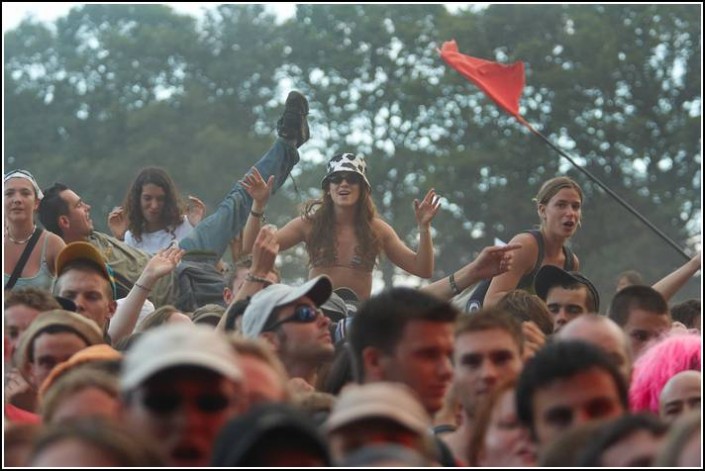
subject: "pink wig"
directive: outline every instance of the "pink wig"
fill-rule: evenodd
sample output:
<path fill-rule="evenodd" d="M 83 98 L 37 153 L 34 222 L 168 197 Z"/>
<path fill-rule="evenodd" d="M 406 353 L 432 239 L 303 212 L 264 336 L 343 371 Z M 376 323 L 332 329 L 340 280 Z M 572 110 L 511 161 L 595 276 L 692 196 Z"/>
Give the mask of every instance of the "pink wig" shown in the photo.
<path fill-rule="evenodd" d="M 688 370 L 694 370 L 701 371 L 701 357 L 702 343 L 699 335 L 684 333 L 673 333 L 647 350 L 635 363 L 629 393 L 630 405 L 633 412 L 645 410 L 658 414 L 659 408 L 659 396 L 667 381 L 677 373 Z"/>

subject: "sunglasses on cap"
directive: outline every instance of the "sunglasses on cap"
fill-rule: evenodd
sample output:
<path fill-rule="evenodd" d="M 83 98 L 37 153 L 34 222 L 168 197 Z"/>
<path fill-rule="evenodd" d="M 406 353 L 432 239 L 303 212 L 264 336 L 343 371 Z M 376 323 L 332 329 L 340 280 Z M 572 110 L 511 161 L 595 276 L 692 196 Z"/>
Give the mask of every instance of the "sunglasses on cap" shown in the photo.
<path fill-rule="evenodd" d="M 329 177 L 329 182 L 335 184 L 341 184 L 344 179 L 350 184 L 361 184 L 363 180 L 361 175 L 357 173 L 351 172 L 336 172 Z"/>
<path fill-rule="evenodd" d="M 321 313 L 319 309 L 308 305 L 298 305 L 292 315 L 265 327 L 262 331 L 272 331 L 283 324 L 291 322 L 300 323 L 311 323 L 316 321 Z"/>
<path fill-rule="evenodd" d="M 158 415 L 165 415 L 172 414 L 181 407 L 184 400 L 179 394 L 171 394 L 155 393 L 151 394 L 147 393 L 141 400 L 145 408 Z M 212 414 L 220 412 L 227 408 L 230 404 L 230 400 L 225 395 L 217 394 L 203 394 L 195 397 L 193 401 L 198 410 L 207 414 Z"/>

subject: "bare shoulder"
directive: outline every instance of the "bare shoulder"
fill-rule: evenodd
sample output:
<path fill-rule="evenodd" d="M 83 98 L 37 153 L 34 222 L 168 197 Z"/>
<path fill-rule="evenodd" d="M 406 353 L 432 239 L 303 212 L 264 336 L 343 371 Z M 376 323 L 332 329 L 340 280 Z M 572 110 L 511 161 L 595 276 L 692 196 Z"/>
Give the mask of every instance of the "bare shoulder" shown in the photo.
<path fill-rule="evenodd" d="M 524 268 L 529 266 L 533 267 L 534 264 L 538 255 L 538 245 L 534 236 L 530 233 L 521 233 L 516 235 L 511 239 L 510 244 L 518 244 L 522 247 L 515 252 L 513 265 Z"/>
<path fill-rule="evenodd" d="M 66 244 L 62 238 L 55 234 L 49 231 L 45 230 L 45 237 L 47 237 L 47 247 L 49 251 L 57 253 L 64 248 Z"/>

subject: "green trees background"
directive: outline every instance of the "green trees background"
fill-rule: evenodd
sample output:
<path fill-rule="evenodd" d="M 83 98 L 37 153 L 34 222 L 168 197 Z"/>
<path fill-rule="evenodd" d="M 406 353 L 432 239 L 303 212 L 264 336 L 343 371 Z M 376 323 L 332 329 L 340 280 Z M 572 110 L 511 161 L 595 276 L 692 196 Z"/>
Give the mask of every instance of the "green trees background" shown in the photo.
<path fill-rule="evenodd" d="M 683 258 L 571 166 L 494 105 L 479 91 L 441 61 L 436 50 L 444 40 L 456 39 L 462 53 L 500 62 L 525 61 L 527 74 L 521 114 L 681 245 L 691 251 L 701 241 L 701 29 L 699 5 L 499 5 L 451 14 L 441 5 L 298 5 L 295 17 L 280 24 L 259 5 L 223 5 L 211 10 L 201 22 L 160 5 L 91 5 L 77 7 L 51 25 L 27 21 L 5 34 L 4 95 L 4 167 L 31 170 L 44 187 L 57 180 L 73 186 L 91 205 L 98 230 L 106 230 L 105 218 L 112 207 L 120 203 L 132 179 L 143 165 L 167 167 L 183 192 L 199 195 L 212 207 L 270 144 L 287 90 L 298 89 L 310 99 L 312 140 L 302 148 L 302 160 L 293 173 L 297 185 L 287 184 L 270 205 L 267 218 L 281 226 L 295 215 L 301 202 L 318 194 L 327 158 L 344 150 L 366 155 L 377 208 L 412 247 L 417 239 L 411 202 L 433 187 L 447 199 L 434 222 L 437 278 L 458 268 L 496 237 L 505 240 L 538 222 L 532 199 L 543 180 L 566 173 L 581 183 L 586 194 L 582 227 L 572 242 L 585 273 L 595 281 L 605 300 L 610 300 L 617 273 L 636 268 L 652 283 L 683 262 Z M 289 282 L 306 276 L 304 250 L 282 254 L 282 272 Z M 395 280 L 394 269 L 384 261 L 379 268 L 386 284 Z M 698 296 L 698 278 L 677 299 Z"/>

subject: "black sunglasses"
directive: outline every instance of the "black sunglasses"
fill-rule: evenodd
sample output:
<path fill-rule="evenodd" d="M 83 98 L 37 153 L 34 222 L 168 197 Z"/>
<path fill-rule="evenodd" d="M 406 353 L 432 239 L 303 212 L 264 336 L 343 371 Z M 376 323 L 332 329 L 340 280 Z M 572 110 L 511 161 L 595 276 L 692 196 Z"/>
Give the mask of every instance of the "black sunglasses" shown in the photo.
<path fill-rule="evenodd" d="M 343 180 L 345 180 L 350 184 L 361 184 L 363 180 L 361 175 L 353 172 L 339 172 L 334 174 L 329 177 L 330 183 L 337 184 L 335 185 L 342 183 Z"/>
<path fill-rule="evenodd" d="M 316 321 L 321 313 L 319 309 L 308 305 L 298 305 L 295 309 L 294 313 L 290 316 L 274 323 L 268 326 L 265 326 L 264 331 L 272 331 L 281 325 L 289 322 L 302 323 L 311 323 Z"/>
<path fill-rule="evenodd" d="M 151 394 L 147 393 L 142 400 L 144 406 L 152 412 L 159 415 L 168 415 L 180 408 L 184 399 L 180 396 L 176 394 Z M 214 414 L 222 411 L 228 407 L 230 403 L 228 397 L 218 394 L 202 394 L 193 399 L 196 406 L 201 412 L 208 414 Z"/>

